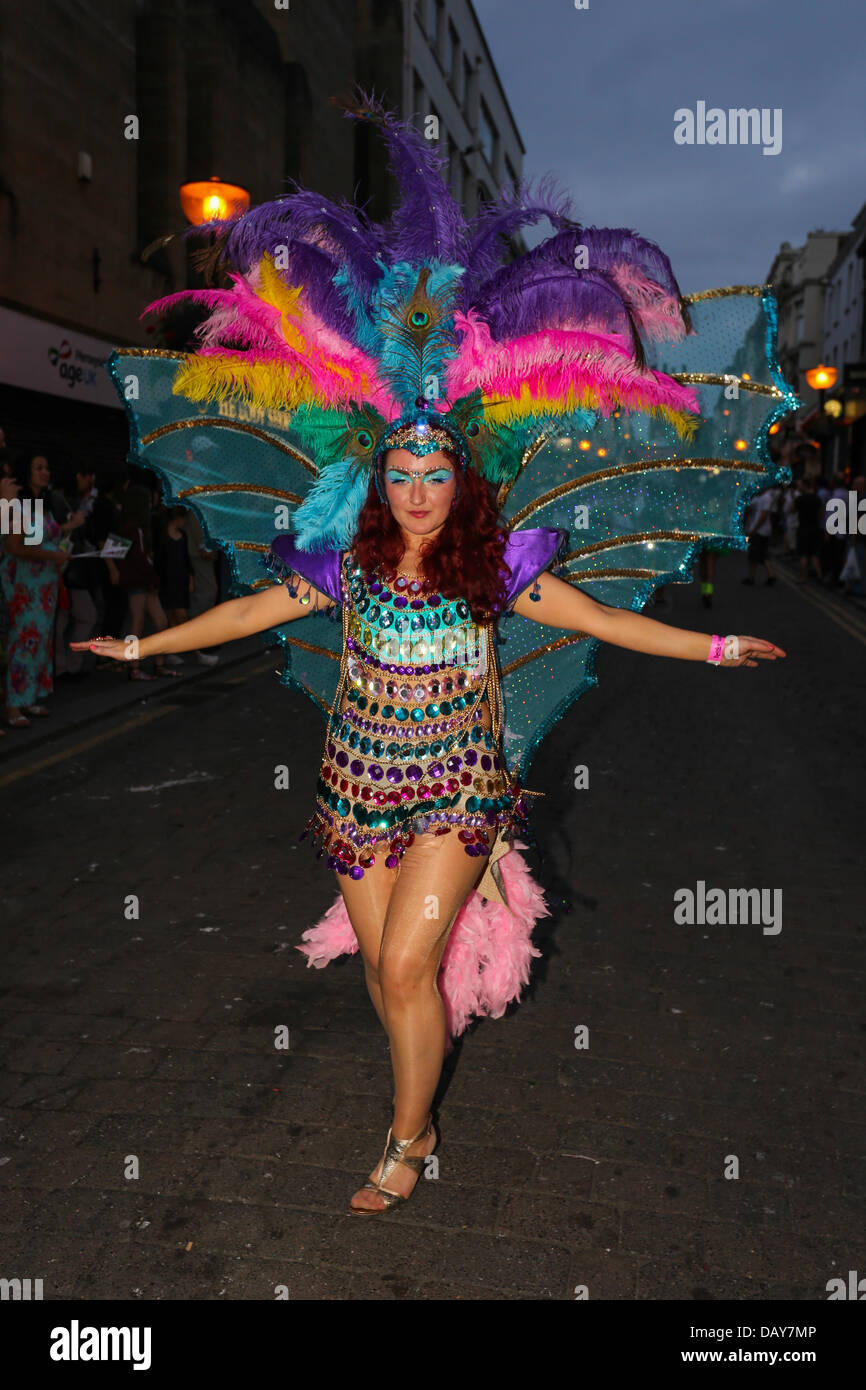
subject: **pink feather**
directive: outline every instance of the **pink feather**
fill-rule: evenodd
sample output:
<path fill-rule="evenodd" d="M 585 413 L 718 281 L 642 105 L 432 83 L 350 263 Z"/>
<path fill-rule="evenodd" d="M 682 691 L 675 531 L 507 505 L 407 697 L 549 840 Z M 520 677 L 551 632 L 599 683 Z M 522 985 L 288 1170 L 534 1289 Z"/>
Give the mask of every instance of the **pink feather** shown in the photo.
<path fill-rule="evenodd" d="M 518 999 L 529 980 L 532 958 L 542 955 L 531 943 L 531 933 L 539 917 L 550 915 L 544 896 L 519 851 L 526 847 L 518 840 L 498 862 L 510 908 L 482 897 L 476 890 L 469 895 L 457 916 L 444 951 L 437 984 L 445 1007 L 447 1034 L 446 1053 L 452 1049 L 451 1039 L 461 1035 L 473 1017 L 501 1017 L 510 1003 Z M 302 934 L 302 944 L 296 948 L 308 957 L 308 964 L 320 969 L 340 955 L 357 953 L 358 943 L 340 893 L 320 921 Z"/>
<path fill-rule="evenodd" d="M 563 401 L 571 390 L 578 396 L 588 388 L 594 395 L 590 406 L 605 415 L 618 408 L 635 409 L 663 405 L 673 410 L 700 413 L 696 393 L 662 373 L 639 369 L 629 351 L 629 343 L 624 335 L 567 329 L 547 330 L 502 342 L 494 342 L 488 325 L 474 309 L 465 314 L 455 313 L 455 330 L 463 336 L 456 358 L 449 364 L 447 377 L 449 396 L 456 399 L 479 388 L 488 396 L 518 401 L 527 386 L 531 396 Z"/>

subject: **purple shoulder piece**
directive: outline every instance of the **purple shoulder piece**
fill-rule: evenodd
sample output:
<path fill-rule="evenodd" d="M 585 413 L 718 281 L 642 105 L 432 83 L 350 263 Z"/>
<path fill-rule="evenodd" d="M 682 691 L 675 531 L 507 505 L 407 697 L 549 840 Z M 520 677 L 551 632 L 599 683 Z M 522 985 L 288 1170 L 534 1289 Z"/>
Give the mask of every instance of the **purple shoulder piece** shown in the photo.
<path fill-rule="evenodd" d="M 568 532 L 560 528 L 539 527 L 513 531 L 509 534 L 503 558 L 511 570 L 511 576 L 506 580 L 507 611 L 511 610 L 513 604 L 519 596 L 535 579 L 538 575 L 550 567 L 560 551 L 567 545 Z"/>
<path fill-rule="evenodd" d="M 294 537 L 286 534 L 281 534 L 274 539 L 265 557 L 265 565 L 277 579 L 291 581 L 293 576 L 304 580 L 338 604 L 342 604 L 341 573 L 342 550 L 330 549 L 323 552 L 304 551 L 298 548 Z"/>

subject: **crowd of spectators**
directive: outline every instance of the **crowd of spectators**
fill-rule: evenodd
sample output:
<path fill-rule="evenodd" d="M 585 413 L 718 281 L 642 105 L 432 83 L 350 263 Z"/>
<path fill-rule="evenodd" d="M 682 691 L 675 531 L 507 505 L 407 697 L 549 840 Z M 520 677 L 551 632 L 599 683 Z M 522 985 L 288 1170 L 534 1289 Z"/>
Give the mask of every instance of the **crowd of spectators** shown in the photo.
<path fill-rule="evenodd" d="M 5 682 L 5 727 L 24 728 L 50 712 L 46 704 L 57 682 L 87 681 L 103 670 L 137 682 L 174 676 L 187 659 L 209 666 L 220 660 L 216 653 L 201 651 L 182 656 L 156 657 L 152 663 L 100 661 L 94 653 L 73 651 L 70 644 L 101 636 L 145 635 L 188 620 L 227 597 L 228 577 L 224 556 L 210 548 L 192 510 L 163 506 L 155 477 L 138 469 L 97 479 L 93 469 L 82 463 L 56 480 L 46 455 L 32 448 L 12 457 L 0 429 L 0 494 L 6 519 L 16 498 L 20 506 L 18 517 L 39 517 L 39 532 L 5 524 L 0 539 L 0 646 Z M 107 541 L 116 556 L 102 557 Z"/>

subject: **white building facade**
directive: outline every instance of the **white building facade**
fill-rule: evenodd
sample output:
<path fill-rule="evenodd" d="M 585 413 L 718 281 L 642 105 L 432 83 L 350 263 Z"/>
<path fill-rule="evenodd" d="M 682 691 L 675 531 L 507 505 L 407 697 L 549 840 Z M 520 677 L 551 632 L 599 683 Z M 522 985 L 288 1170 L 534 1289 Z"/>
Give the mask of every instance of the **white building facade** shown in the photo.
<path fill-rule="evenodd" d="M 469 216 L 474 215 L 480 202 L 493 197 L 504 187 L 521 179 L 525 149 L 471 0 L 405 0 L 403 115 L 423 130 L 430 116 L 437 118 L 439 139 L 448 155 L 449 180 L 453 194 Z"/>

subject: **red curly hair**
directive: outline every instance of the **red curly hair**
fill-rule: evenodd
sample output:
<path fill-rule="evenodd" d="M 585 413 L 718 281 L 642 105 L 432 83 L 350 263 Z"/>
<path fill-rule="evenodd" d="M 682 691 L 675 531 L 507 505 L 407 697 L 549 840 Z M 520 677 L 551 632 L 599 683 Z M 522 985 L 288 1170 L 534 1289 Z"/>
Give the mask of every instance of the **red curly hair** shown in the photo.
<path fill-rule="evenodd" d="M 429 588 L 450 599 L 464 599 L 469 605 L 472 620 L 480 625 L 495 619 L 506 606 L 505 580 L 511 571 L 504 559 L 507 533 L 500 524 L 494 487 L 471 467 L 461 470 L 456 455 L 449 450 L 442 450 L 455 469 L 458 479 L 455 501 L 438 536 L 422 559 L 420 570 Z M 400 527 L 387 503 L 380 500 L 375 479 L 371 478 L 366 501 L 360 513 L 352 548 L 355 556 L 365 571 L 371 572 L 379 568 L 397 568 L 404 555 L 405 546 Z"/>

